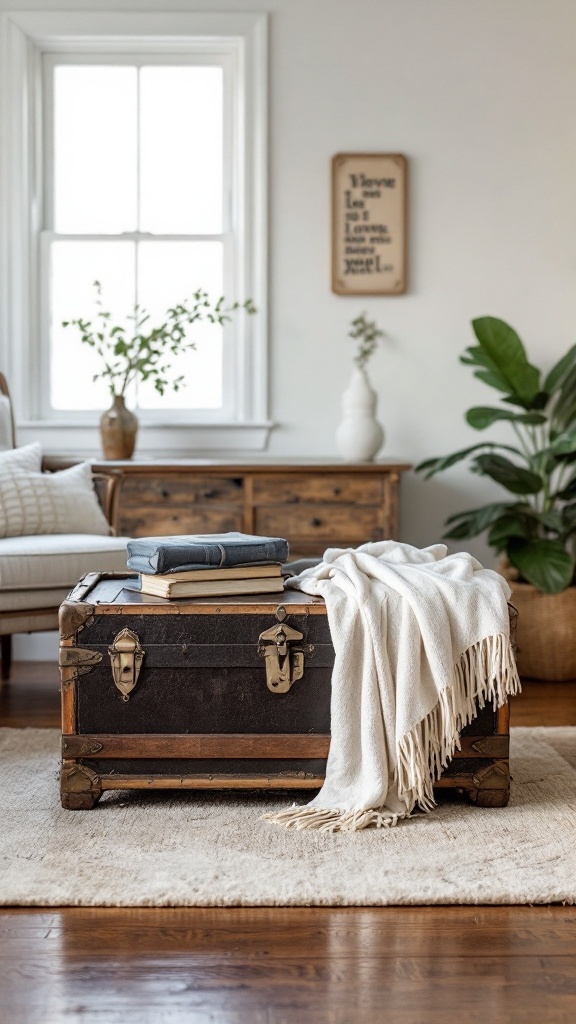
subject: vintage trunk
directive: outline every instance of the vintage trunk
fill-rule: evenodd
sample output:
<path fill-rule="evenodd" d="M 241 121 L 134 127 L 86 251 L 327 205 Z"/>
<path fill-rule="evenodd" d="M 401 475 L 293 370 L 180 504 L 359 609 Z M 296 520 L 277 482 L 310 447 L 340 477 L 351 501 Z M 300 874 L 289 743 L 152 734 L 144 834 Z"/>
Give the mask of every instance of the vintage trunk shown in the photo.
<path fill-rule="evenodd" d="M 323 601 L 292 590 L 279 595 L 169 601 L 145 596 L 131 589 L 129 575 L 91 574 L 83 578 L 61 607 L 62 749 L 61 793 L 63 806 L 70 809 L 92 808 L 105 789 L 215 788 L 318 789 L 322 784 L 330 740 L 330 689 L 334 654 Z M 508 706 L 496 711 L 487 705 L 462 735 L 462 748 L 444 771 L 436 787 L 464 792 L 479 806 L 505 806 L 509 796 L 509 765 Z"/>

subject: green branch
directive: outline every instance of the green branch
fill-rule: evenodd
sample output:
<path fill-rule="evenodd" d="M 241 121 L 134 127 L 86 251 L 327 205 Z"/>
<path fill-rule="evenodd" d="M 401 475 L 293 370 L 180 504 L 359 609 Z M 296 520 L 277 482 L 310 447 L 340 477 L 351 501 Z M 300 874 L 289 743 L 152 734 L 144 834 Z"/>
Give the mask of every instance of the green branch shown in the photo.
<path fill-rule="evenodd" d="M 127 332 L 123 324 L 112 324 L 112 314 L 104 308 L 100 282 L 94 281 L 96 313 L 93 321 L 78 319 L 62 322 L 65 328 L 72 327 L 79 333 L 81 342 L 93 348 L 104 364 L 104 369 L 94 375 L 93 380 L 106 379 L 112 396 L 123 395 L 134 380 L 150 381 L 162 396 L 168 387 L 178 391 L 185 377 L 171 375 L 171 360 L 161 361 L 167 352 L 176 358 L 182 353 L 196 348 L 196 342 L 188 335 L 188 329 L 203 320 L 221 327 L 240 312 L 251 315 L 257 312 L 252 299 L 227 305 L 223 295 L 213 303 L 206 291 L 198 289 L 191 298 L 168 309 L 162 322 L 150 327 L 150 317 L 146 310 L 137 306 L 128 319 L 133 321 L 133 331 Z"/>

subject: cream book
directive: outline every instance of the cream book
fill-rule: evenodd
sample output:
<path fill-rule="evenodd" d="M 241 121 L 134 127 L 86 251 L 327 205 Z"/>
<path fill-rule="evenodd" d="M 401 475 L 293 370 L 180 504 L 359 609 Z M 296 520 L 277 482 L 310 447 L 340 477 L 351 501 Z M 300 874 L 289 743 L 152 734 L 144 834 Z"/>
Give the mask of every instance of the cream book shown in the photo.
<path fill-rule="evenodd" d="M 284 586 L 283 578 L 279 573 L 273 576 L 262 576 L 255 578 L 228 578 L 195 580 L 173 580 L 171 576 L 143 576 L 140 587 L 141 593 L 165 598 L 223 596 L 260 593 L 283 592 Z M 214 576 L 214 572 L 210 572 L 210 577 Z"/>

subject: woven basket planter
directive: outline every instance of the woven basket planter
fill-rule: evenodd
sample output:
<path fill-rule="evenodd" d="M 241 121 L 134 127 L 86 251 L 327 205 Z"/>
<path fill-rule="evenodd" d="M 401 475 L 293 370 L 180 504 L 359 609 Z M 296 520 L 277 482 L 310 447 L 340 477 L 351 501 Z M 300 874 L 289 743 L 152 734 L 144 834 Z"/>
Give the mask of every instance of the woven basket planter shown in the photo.
<path fill-rule="evenodd" d="M 516 639 L 518 647 L 517 662 L 520 676 L 549 681 L 564 681 L 576 679 L 576 585 L 556 595 L 543 594 L 530 584 L 518 582 L 507 578 L 512 590 L 511 603 L 519 610 Z"/>

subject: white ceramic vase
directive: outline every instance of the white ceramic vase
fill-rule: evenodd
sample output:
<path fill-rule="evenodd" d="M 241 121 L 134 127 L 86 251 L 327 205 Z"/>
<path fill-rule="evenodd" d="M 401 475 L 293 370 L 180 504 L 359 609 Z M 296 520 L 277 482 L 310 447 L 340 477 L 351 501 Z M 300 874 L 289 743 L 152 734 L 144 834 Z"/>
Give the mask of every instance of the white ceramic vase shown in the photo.
<path fill-rule="evenodd" d="M 342 396 L 342 407 L 343 417 L 336 433 L 337 450 L 346 461 L 372 461 L 384 441 L 384 430 L 375 417 L 377 395 L 370 385 L 365 370 L 354 367 L 349 385 Z"/>

